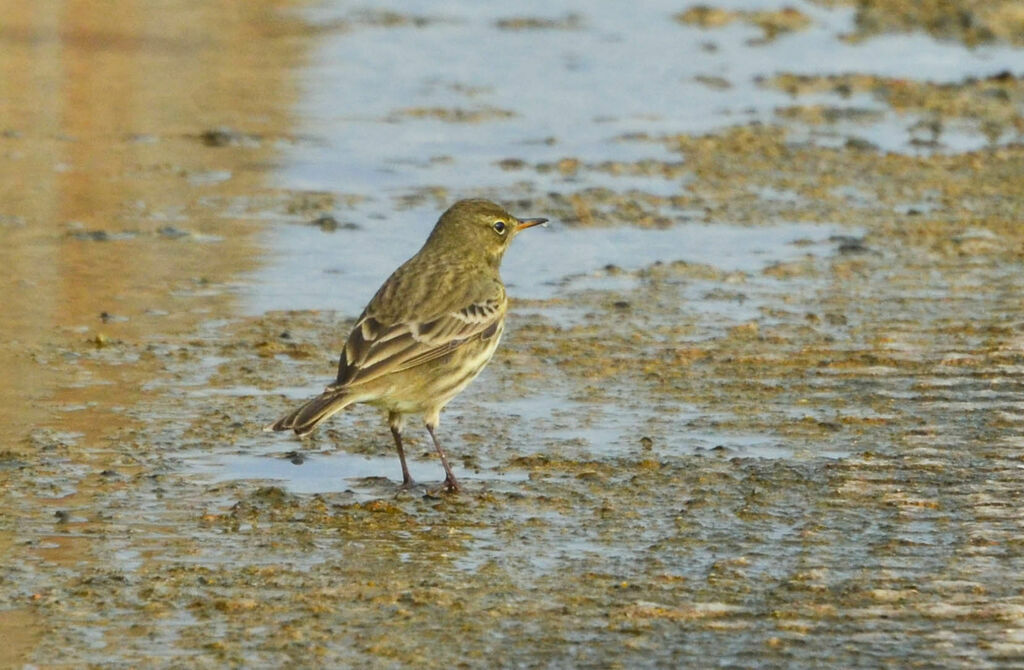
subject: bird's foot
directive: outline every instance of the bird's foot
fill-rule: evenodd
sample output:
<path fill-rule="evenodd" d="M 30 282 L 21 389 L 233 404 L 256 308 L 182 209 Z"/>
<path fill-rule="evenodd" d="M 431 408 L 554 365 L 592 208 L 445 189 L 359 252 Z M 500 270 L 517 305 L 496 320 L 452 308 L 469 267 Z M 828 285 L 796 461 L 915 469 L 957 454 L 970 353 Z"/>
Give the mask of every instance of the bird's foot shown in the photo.
<path fill-rule="evenodd" d="M 402 484 L 398 488 L 394 497 L 399 498 L 409 494 L 417 488 L 416 482 L 411 478 L 404 479 Z"/>
<path fill-rule="evenodd" d="M 458 493 L 461 489 L 460 485 L 453 475 L 449 474 L 446 478 L 442 485 L 443 489 L 448 493 Z"/>
<path fill-rule="evenodd" d="M 429 498 L 440 498 L 443 496 L 457 494 L 461 491 L 461 488 L 457 481 L 453 478 L 449 479 L 446 478 L 446 480 L 436 487 L 432 487 L 427 489 L 425 496 Z"/>

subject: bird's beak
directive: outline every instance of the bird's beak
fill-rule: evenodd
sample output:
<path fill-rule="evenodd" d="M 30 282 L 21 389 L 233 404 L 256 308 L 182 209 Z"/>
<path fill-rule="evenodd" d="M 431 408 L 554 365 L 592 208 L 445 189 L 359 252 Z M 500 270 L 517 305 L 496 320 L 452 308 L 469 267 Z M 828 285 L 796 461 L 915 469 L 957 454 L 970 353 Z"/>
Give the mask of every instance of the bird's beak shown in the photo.
<path fill-rule="evenodd" d="M 519 220 L 519 222 L 515 229 L 517 233 L 528 228 L 544 224 L 549 220 L 545 218 L 532 218 L 528 219 Z"/>

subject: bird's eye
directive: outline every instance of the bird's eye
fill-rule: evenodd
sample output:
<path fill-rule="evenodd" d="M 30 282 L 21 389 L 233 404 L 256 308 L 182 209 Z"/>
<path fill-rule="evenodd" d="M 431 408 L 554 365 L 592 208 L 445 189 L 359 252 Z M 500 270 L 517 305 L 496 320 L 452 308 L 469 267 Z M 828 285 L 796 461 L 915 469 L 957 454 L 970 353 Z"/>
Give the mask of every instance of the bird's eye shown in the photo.
<path fill-rule="evenodd" d="M 500 235 L 504 235 L 506 231 L 506 222 L 499 220 L 493 223 L 492 228 Z"/>

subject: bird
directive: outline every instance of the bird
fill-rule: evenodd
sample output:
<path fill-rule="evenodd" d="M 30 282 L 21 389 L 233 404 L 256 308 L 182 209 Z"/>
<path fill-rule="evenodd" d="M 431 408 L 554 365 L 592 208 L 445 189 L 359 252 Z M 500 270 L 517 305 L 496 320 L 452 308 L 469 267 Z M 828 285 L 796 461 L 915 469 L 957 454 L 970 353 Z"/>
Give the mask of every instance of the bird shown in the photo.
<path fill-rule="evenodd" d="M 385 410 L 401 465 L 404 490 L 414 485 L 406 460 L 402 437 L 407 416 L 420 415 L 445 472 L 444 491 L 457 492 L 461 489 L 437 435 L 441 410 L 477 376 L 493 356 L 503 333 L 508 300 L 499 270 L 502 258 L 516 234 L 548 221 L 544 218 L 516 218 L 496 203 L 482 199 L 466 199 L 453 203 L 440 217 L 421 249 L 386 279 L 356 321 L 339 358 L 337 377 L 323 392 L 264 429 L 270 431 L 292 430 L 300 437 L 308 435 L 325 420 L 352 404 L 365 403 Z"/>

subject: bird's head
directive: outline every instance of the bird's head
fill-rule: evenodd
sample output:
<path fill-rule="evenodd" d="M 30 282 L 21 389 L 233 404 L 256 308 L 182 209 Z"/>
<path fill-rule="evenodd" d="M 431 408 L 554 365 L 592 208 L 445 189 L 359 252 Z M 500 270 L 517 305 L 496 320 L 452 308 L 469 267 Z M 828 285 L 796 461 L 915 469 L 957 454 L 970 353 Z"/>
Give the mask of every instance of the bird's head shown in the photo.
<path fill-rule="evenodd" d="M 426 244 L 446 249 L 463 249 L 466 255 L 479 254 L 498 265 L 511 240 L 522 230 L 545 223 L 548 219 L 540 218 L 518 219 L 500 206 L 490 201 L 482 199 L 469 199 L 458 201 L 442 214 Z"/>

